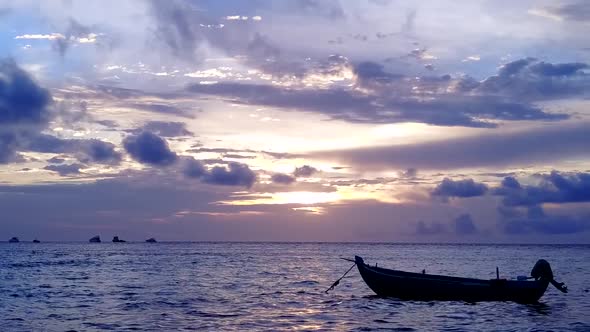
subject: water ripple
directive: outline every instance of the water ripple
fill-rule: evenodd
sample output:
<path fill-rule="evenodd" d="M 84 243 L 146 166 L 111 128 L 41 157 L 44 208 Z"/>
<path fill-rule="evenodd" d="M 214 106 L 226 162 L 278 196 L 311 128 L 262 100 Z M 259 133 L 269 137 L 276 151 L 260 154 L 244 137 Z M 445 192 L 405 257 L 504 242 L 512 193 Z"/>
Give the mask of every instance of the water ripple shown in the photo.
<path fill-rule="evenodd" d="M 588 246 L 491 246 L 426 245 L 281 243 L 164 243 L 152 244 L 136 243 L 95 245 L 68 243 L 42 243 L 32 248 L 32 244 L 0 244 L 0 326 L 7 331 L 81 331 L 92 330 L 117 331 L 208 330 L 239 331 L 249 330 L 418 331 L 428 330 L 447 331 L 589 331 L 590 299 L 587 282 L 590 278 L 590 251 Z M 351 266 L 337 257 L 352 257 L 356 254 L 364 256 L 366 260 L 384 266 L 418 272 L 425 268 L 432 273 L 491 278 L 495 277 L 495 266 L 500 266 L 502 274 L 509 277 L 527 273 L 538 257 L 549 260 L 558 279 L 566 282 L 571 291 L 567 296 L 549 288 L 539 305 L 522 305 L 511 303 L 419 302 L 380 298 L 374 295 L 353 270 L 332 293 L 325 294 L 324 290 Z"/>

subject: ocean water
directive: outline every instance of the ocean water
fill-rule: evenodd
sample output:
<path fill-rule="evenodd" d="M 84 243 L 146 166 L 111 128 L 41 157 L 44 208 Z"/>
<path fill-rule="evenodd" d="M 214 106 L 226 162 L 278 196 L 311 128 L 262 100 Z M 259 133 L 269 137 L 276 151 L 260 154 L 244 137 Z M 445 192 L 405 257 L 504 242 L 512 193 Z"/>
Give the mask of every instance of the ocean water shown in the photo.
<path fill-rule="evenodd" d="M 274 331 L 296 330 L 357 331 L 383 330 L 392 331 L 590 331 L 590 246 L 436 245 L 299 243 L 104 243 L 100 244 L 78 243 L 2 243 L 0 247 L 0 331 L 243 331 L 257 330 Z M 375 297 L 354 268 L 330 294 L 323 292 L 353 264 L 338 258 L 355 256 L 362 255 L 367 263 L 403 270 L 483 278 L 494 278 L 497 265 L 502 276 L 528 275 L 537 258 L 545 258 L 551 263 L 556 280 L 565 282 L 571 292 L 563 294 L 550 286 L 538 305 L 527 305 L 505 302 L 472 304 L 461 302 L 417 302 Z"/>

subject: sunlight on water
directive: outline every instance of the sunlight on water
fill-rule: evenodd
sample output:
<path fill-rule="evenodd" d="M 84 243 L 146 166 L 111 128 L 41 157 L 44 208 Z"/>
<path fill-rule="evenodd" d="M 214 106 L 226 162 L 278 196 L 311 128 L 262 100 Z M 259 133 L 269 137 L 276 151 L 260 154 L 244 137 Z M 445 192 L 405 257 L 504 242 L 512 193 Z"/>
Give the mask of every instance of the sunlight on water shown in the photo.
<path fill-rule="evenodd" d="M 530 246 L 440 245 L 230 243 L 136 243 L 114 244 L 0 243 L 0 325 L 3 331 L 135 330 L 150 331 L 177 330 L 303 330 L 367 330 L 378 329 L 408 331 L 438 330 L 461 331 L 520 331 L 525 330 L 590 331 L 587 315 L 590 310 L 589 288 L 590 264 L 590 246 Z M 495 278 L 495 266 L 500 266 L 501 276 L 512 278 L 529 272 L 537 258 L 545 258 L 551 263 L 557 279 L 567 283 L 570 294 L 562 294 L 550 287 L 538 305 L 523 305 L 512 303 L 416 302 L 377 298 L 363 282 L 355 269 L 329 294 L 323 292 L 351 266 L 338 257 L 352 257 L 356 254 L 364 256 L 367 263 L 403 270 L 485 278 Z"/>

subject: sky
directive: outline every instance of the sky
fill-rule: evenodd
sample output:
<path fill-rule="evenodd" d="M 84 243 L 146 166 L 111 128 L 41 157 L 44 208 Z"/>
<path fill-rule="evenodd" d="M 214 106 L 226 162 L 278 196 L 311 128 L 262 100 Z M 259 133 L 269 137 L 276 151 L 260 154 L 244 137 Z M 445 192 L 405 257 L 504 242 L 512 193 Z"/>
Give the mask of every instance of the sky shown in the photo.
<path fill-rule="evenodd" d="M 590 2 L 583 0 L 552 1 L 444 0 L 401 1 L 296 0 L 274 1 L 151 0 L 0 0 L 0 235 L 25 240 L 84 241 L 95 235 L 141 241 L 152 236 L 162 241 L 321 241 L 475 243 L 590 243 Z"/>

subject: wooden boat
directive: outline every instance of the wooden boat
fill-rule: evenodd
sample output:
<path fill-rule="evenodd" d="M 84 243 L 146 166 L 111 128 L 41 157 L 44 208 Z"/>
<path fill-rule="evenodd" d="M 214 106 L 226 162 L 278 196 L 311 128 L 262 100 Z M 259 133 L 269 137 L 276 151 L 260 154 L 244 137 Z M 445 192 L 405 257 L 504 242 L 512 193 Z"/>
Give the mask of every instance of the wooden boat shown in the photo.
<path fill-rule="evenodd" d="M 565 294 L 567 290 L 563 283 L 558 283 L 553 280 L 553 275 L 549 263 L 544 260 L 539 260 L 531 272 L 532 277 L 523 277 L 518 280 L 495 279 L 487 280 L 407 272 L 366 265 L 361 257 L 355 255 L 355 262 L 364 281 L 376 294 L 380 296 L 411 300 L 451 300 L 472 302 L 487 301 L 512 301 L 522 303 L 535 303 L 542 297 L 550 283 Z"/>

